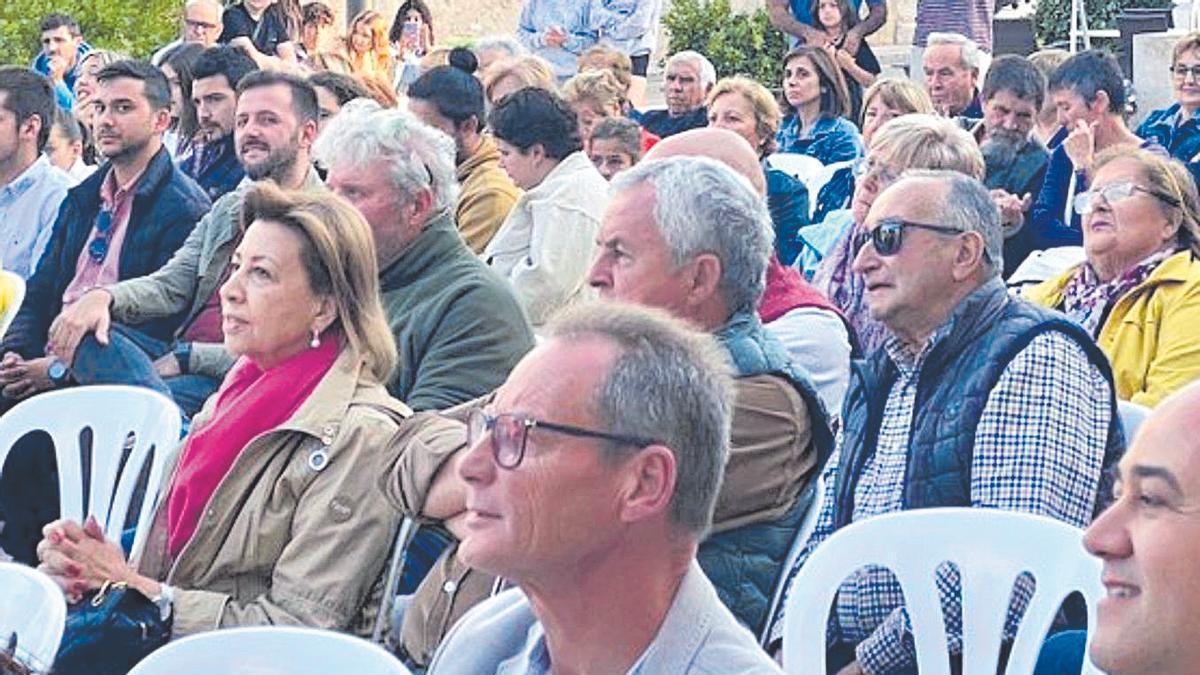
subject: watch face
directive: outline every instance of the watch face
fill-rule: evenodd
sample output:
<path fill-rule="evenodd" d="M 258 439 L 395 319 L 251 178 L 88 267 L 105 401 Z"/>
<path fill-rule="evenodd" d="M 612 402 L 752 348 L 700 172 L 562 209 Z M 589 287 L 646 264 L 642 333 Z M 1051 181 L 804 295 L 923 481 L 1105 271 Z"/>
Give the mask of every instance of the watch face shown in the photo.
<path fill-rule="evenodd" d="M 56 361 L 51 363 L 48 369 L 48 375 L 51 380 L 58 382 L 65 378 L 67 370 L 66 366 L 62 362 Z"/>

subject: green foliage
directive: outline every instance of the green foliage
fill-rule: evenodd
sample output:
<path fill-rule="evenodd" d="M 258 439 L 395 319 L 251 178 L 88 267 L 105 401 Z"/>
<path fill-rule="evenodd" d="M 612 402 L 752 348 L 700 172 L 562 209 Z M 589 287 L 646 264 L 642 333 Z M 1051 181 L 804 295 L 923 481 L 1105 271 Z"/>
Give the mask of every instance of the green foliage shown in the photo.
<path fill-rule="evenodd" d="M 671 52 L 694 50 L 706 55 L 714 64 L 718 77 L 745 75 L 772 89 L 779 87 L 781 61 L 787 50 L 787 42 L 784 35 L 770 25 L 766 12 L 762 8 L 751 14 L 733 12 L 728 0 L 673 0 L 670 8 L 663 19 L 663 24 L 669 35 Z"/>
<path fill-rule="evenodd" d="M 46 15 L 56 12 L 69 14 L 79 22 L 85 39 L 94 47 L 112 49 L 137 57 L 148 57 L 153 50 L 177 37 L 179 12 L 183 3 L 179 0 L 0 0 L 0 64 L 29 64 L 39 51 L 40 23 Z"/>
<path fill-rule="evenodd" d="M 1038 0 L 1034 17 L 1035 31 L 1039 44 L 1046 45 L 1069 39 L 1071 8 L 1071 0 Z M 1169 8 L 1173 6 L 1173 0 L 1085 0 L 1084 5 L 1088 19 L 1089 28 L 1094 29 L 1116 28 L 1116 18 L 1125 8 Z"/>

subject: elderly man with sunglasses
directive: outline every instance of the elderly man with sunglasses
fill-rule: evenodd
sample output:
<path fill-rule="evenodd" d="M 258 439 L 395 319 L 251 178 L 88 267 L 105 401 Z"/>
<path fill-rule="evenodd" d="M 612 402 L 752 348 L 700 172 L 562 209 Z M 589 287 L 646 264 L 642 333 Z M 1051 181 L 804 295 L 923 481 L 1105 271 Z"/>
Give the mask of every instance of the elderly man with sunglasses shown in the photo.
<path fill-rule="evenodd" d="M 466 486 L 467 513 L 459 555 L 469 564 L 512 581 L 518 586 L 478 605 L 450 630 L 429 667 L 430 675 L 474 675 L 478 673 L 646 673 L 720 672 L 758 674 L 779 672 L 748 630 L 737 623 L 696 561 L 697 547 L 711 525 L 727 452 L 734 393 L 725 359 L 715 341 L 663 313 L 628 305 L 591 304 L 570 309 L 551 324 L 544 342 L 521 361 L 488 405 L 471 413 L 467 447 L 453 468 Z"/>
<path fill-rule="evenodd" d="M 908 173 L 875 200 L 857 242 L 854 272 L 864 277 L 870 313 L 889 330 L 885 344 L 855 368 L 844 409 L 841 443 L 824 471 L 825 499 L 814 531 L 797 561 L 797 570 L 817 545 L 848 523 L 899 510 L 948 506 L 1007 509 L 1049 516 L 1082 528 L 1107 501 L 1112 491 L 1104 478 L 1124 448 L 1108 362 L 1087 333 L 1061 315 L 1009 296 L 998 274 L 1002 266 L 1002 234 L 997 210 L 981 182 L 956 172 L 924 171 Z M 915 654 L 899 586 L 891 574 L 877 567 L 854 572 L 838 593 L 830 658 L 846 673 L 915 673 Z M 946 571 L 937 578 L 947 617 L 957 616 L 957 576 Z M 960 626 L 948 624 L 951 659 L 961 658 Z M 1005 639 L 1014 635 L 1015 617 L 1010 614 Z M 771 634 L 780 638 L 780 621 Z"/>

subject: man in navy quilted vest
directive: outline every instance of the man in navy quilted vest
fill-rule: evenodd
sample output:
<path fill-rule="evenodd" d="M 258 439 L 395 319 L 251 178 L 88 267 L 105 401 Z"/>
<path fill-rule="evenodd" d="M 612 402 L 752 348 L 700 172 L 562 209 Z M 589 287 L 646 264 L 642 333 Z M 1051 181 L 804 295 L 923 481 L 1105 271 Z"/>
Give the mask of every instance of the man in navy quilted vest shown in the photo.
<path fill-rule="evenodd" d="M 797 570 L 821 542 L 851 522 L 899 510 L 936 507 L 998 508 L 1046 515 L 1083 528 L 1106 502 L 1112 488 L 1103 478 L 1124 449 L 1108 363 L 1087 334 L 1062 316 L 1009 296 L 999 275 L 1003 265 L 999 215 L 982 183 L 956 172 L 911 172 L 888 189 L 873 204 L 858 242 L 853 272 L 863 275 L 871 314 L 890 332 L 883 346 L 854 367 L 843 413 L 843 438 L 823 474 L 825 489 L 818 521 L 796 564 Z M 881 568 L 849 569 L 836 601 L 829 658 L 845 674 L 916 673 L 914 645 L 896 578 Z M 957 574 L 946 568 L 938 576 L 952 661 L 958 661 L 961 648 Z M 1006 641 L 1014 635 L 1019 596 L 1005 626 Z M 776 617 L 771 639 L 780 639 L 782 622 Z"/>

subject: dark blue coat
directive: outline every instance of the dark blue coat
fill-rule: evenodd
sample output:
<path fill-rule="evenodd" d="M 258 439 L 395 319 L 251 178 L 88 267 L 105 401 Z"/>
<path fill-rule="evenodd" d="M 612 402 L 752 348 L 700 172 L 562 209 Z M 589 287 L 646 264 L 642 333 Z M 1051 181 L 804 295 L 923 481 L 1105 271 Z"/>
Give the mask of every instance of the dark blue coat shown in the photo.
<path fill-rule="evenodd" d="M 26 295 L 0 347 L 0 353 L 13 351 L 28 359 L 44 356 L 49 325 L 62 309 L 62 296 L 74 277 L 79 257 L 87 245 L 100 209 L 100 189 L 110 169 L 104 166 L 68 192 L 60 208 L 47 249 L 27 283 Z M 210 200 L 194 181 L 177 168 L 164 147 L 152 158 L 137 186 L 119 261 L 119 280 L 148 275 L 164 265 L 185 240 L 196 223 L 210 208 Z M 159 340 L 170 341 L 181 315 L 139 324 L 136 328 Z"/>

